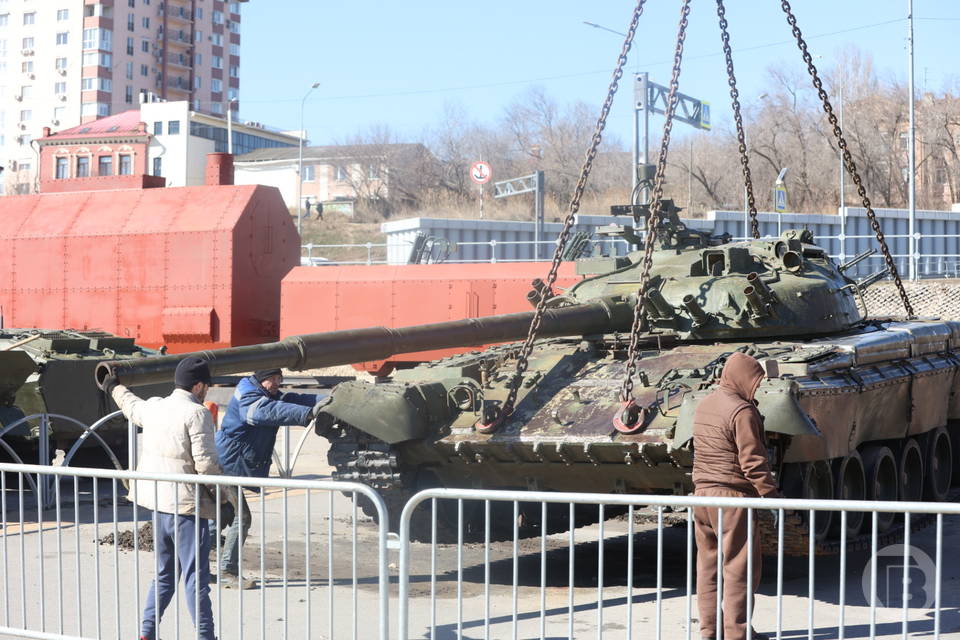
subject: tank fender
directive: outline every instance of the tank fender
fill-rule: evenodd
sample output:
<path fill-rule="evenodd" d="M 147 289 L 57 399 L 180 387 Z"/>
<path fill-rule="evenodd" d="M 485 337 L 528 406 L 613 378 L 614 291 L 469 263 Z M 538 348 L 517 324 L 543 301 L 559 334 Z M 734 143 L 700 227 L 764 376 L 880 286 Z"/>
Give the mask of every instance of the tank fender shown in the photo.
<path fill-rule="evenodd" d="M 445 385 L 438 382 L 419 384 L 400 384 L 396 383 L 374 384 L 358 381 L 349 381 L 337 385 L 331 393 L 329 402 L 319 410 L 316 422 L 317 427 L 336 421 L 343 422 L 388 444 L 394 444 L 425 437 L 433 424 L 450 416 Z M 322 434 L 318 427 L 317 432 Z"/>
<path fill-rule="evenodd" d="M 759 411 L 764 417 L 765 431 L 793 435 L 806 435 L 823 436 L 811 419 L 801 408 L 797 400 L 798 385 L 795 381 L 786 379 L 768 379 L 763 382 L 758 389 L 756 398 Z M 673 448 L 680 448 L 692 440 L 694 412 L 699 401 L 713 390 L 712 389 L 690 392 L 685 395 L 681 405 L 674 433 Z"/>

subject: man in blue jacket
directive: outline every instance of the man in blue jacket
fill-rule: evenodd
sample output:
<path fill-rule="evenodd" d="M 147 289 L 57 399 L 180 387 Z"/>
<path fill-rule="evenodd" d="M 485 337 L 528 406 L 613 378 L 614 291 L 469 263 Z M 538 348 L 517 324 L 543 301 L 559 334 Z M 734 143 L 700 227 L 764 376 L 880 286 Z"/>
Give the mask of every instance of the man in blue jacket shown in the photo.
<path fill-rule="evenodd" d="M 319 398 L 313 394 L 281 393 L 282 373 L 280 369 L 259 370 L 239 382 L 215 438 L 217 451 L 224 473 L 232 476 L 266 477 L 269 472 L 278 430 L 281 426 L 290 425 L 307 426 L 313 418 Z M 221 579 L 227 587 L 235 585 L 242 589 L 255 588 L 255 582 L 240 578 L 238 564 L 239 550 L 247 537 L 251 522 L 250 511 L 241 491 L 239 491 L 236 514 L 226 533 L 220 564 Z"/>

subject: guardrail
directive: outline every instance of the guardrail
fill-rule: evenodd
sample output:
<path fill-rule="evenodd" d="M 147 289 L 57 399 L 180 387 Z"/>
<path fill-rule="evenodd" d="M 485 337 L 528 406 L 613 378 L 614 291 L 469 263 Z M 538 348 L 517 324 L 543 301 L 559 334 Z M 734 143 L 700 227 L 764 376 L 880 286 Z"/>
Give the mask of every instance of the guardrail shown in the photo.
<path fill-rule="evenodd" d="M 538 241 L 500 241 L 493 239 L 486 241 L 452 242 L 447 244 L 448 250 L 442 253 L 434 252 L 427 261 L 463 264 L 509 262 L 531 262 L 548 260 L 556 244 L 554 240 Z M 302 245 L 301 266 L 398 264 L 388 258 L 388 251 L 396 248 L 396 244 L 380 243 L 346 244 L 309 244 Z M 933 247 L 928 251 L 923 250 L 924 242 L 935 244 L 939 241 L 960 239 L 953 234 L 918 234 L 917 242 L 916 271 L 920 278 L 945 277 L 960 277 L 960 253 L 945 253 Z M 853 253 L 846 251 L 848 241 L 873 240 L 874 235 L 846 235 L 842 236 L 821 236 L 816 239 L 820 244 L 839 243 L 841 249 L 828 255 L 836 260 L 843 261 L 853 257 Z M 594 255 L 624 255 L 632 249 L 623 238 L 593 240 L 592 244 Z M 883 266 L 883 258 L 878 253 L 850 270 L 851 275 L 864 275 Z M 910 255 L 905 253 L 893 253 L 893 257 L 898 269 L 905 278 L 909 272 Z M 461 259 L 456 256 L 458 247 L 473 248 L 472 255 L 482 254 L 481 258 Z M 357 254 L 356 258 L 329 258 L 328 255 L 347 253 Z M 533 255 L 535 246 L 540 246 L 543 258 L 516 257 Z M 888 239 L 909 238 L 907 234 L 886 234 Z M 732 241 L 741 241 L 749 238 L 733 237 Z"/>
<path fill-rule="evenodd" d="M 199 560 L 208 548 L 215 550 L 217 582 L 208 588 L 203 570 L 199 568 L 190 589 L 181 589 L 192 611 L 201 611 L 207 595 L 212 599 L 211 620 L 220 637 L 247 637 L 317 637 L 321 632 L 330 637 L 388 637 L 387 513 L 381 497 L 367 486 L 346 482 L 201 476 L 184 474 L 169 474 L 9 464 L 0 464 L 2 613 L 1 634 L 30 638 L 139 637 L 144 586 L 157 586 L 161 557 L 151 549 L 168 538 L 158 532 L 158 516 L 125 501 L 123 483 L 135 483 L 139 492 L 155 500 L 162 489 L 175 496 L 174 514 L 193 508 L 193 514 L 180 516 L 173 530 L 169 570 L 174 571 L 173 585 L 179 584 L 179 572 L 206 565 Z M 226 491 L 236 491 L 238 487 L 260 490 L 250 501 L 256 547 L 238 552 L 238 575 L 258 578 L 258 590 L 231 589 L 223 580 L 221 532 L 234 518 L 217 513 L 211 545 L 206 520 L 197 516 L 201 492 L 209 490 L 218 503 Z M 179 589 L 168 611 L 155 627 L 161 638 L 201 637 L 181 611 Z M 53 513 L 23 491 L 26 476 L 54 479 L 55 503 Z M 360 524 L 357 504 L 361 498 L 370 502 L 382 525 Z M 372 577 L 373 595 L 360 591 L 360 570 Z M 360 555 L 360 534 L 377 552 Z M 240 510 L 238 529 L 250 527 L 250 515 Z M 336 504 L 340 493 L 346 493 L 353 502 Z M 318 589 L 326 591 L 322 599 L 313 593 Z M 180 495 L 194 495 L 181 503 Z M 140 526 L 150 522 L 150 531 Z"/>
<path fill-rule="evenodd" d="M 719 538 L 723 536 L 723 510 L 748 509 L 746 592 L 753 592 L 754 511 L 778 512 L 775 603 L 766 598 L 758 605 L 765 610 L 759 624 L 775 622 L 777 640 L 804 634 L 811 639 L 822 634 L 843 639 L 850 623 L 847 600 L 848 585 L 847 514 L 852 511 L 872 513 L 871 553 L 863 582 L 868 613 L 866 624 L 856 627 L 856 637 L 877 638 L 877 605 L 888 605 L 878 597 L 878 560 L 891 554 L 890 547 L 878 549 L 878 512 L 904 514 L 904 548 L 892 550 L 904 561 L 899 628 L 903 638 L 920 630 L 930 631 L 937 640 L 941 632 L 944 516 L 960 516 L 960 504 L 928 503 L 728 498 L 685 496 L 623 495 L 433 489 L 417 493 L 405 506 L 400 517 L 399 602 L 398 638 L 405 640 L 411 636 L 413 598 L 410 591 L 412 568 L 411 522 L 420 506 L 429 503 L 430 530 L 429 549 L 417 551 L 429 554 L 429 614 L 419 618 L 412 637 L 464 637 L 465 630 L 482 632 L 484 638 L 581 637 L 585 627 L 599 639 L 615 628 L 612 636 L 629 638 L 694 637 L 693 597 L 694 545 L 692 508 L 703 507 L 719 511 Z M 793 614 L 788 629 L 784 629 L 784 552 L 785 516 L 796 509 L 806 513 L 810 543 L 806 560 L 806 630 L 799 626 Z M 833 592 L 831 587 L 816 582 L 818 564 L 814 546 L 816 514 L 823 511 L 841 511 L 836 629 L 816 627 L 815 606 L 819 594 Z M 437 502 L 452 501 L 456 504 L 456 605 L 443 608 L 446 620 L 438 636 L 437 612 Z M 519 585 L 520 543 L 518 532 L 521 503 L 527 514 L 540 512 L 540 532 L 549 531 L 549 514 L 575 523 L 575 507 L 586 505 L 598 508 L 597 523 L 591 531 L 570 529 L 562 536 L 542 534 L 533 541 L 523 542 L 527 579 L 538 568 L 540 585 Z M 918 565 L 913 556 L 919 550 L 911 545 L 911 515 L 935 514 L 935 562 L 923 565 L 934 585 L 932 598 L 920 608 L 910 608 L 910 568 Z M 464 509 L 477 513 L 482 506 L 484 528 L 482 559 L 475 553 L 472 575 L 483 574 L 482 591 L 467 598 L 464 589 Z M 503 522 L 510 514 L 502 513 L 491 519 L 491 504 L 512 504 L 513 528 L 511 555 L 496 562 L 510 562 L 510 577 L 502 566 L 497 574 L 503 587 L 495 594 L 491 576 L 491 520 Z M 637 513 L 639 507 L 653 508 L 657 527 L 646 527 L 647 536 L 655 535 L 655 569 L 646 566 L 645 580 L 655 577 L 642 591 L 635 589 Z M 614 535 L 626 537 L 625 568 L 616 588 L 605 587 L 605 577 L 618 574 L 605 563 L 611 525 L 605 517 L 614 507 L 626 511 L 626 522 L 620 522 Z M 584 605 L 575 566 L 584 559 L 577 547 L 596 543 L 595 596 Z M 671 535 L 672 556 L 664 552 L 666 510 L 685 509 L 686 540 L 681 544 Z M 547 609 L 548 598 L 556 603 L 563 546 L 566 552 L 566 604 Z M 717 621 L 722 617 L 723 546 L 718 554 Z M 528 601 L 539 586 L 538 608 L 520 611 L 517 591 L 524 590 Z M 664 562 L 674 568 L 670 589 L 664 589 Z M 932 625 L 909 616 L 932 608 Z M 752 619 L 754 600 L 746 597 L 747 621 Z M 581 611 L 594 608 L 592 629 Z M 490 598 L 495 597 L 501 614 L 493 617 Z M 613 623 L 607 609 L 618 610 L 618 620 Z M 683 547 L 684 561 L 677 560 L 678 545 Z M 723 637 L 723 625 L 717 624 L 717 640 Z M 665 616 L 664 604 L 670 602 L 670 617 Z M 568 507 L 558 513 L 547 506 Z M 747 638 L 755 637 L 748 624 Z M 611 600 L 606 599 L 612 590 L 617 596 Z M 548 545 L 553 561 L 548 563 Z M 553 569 L 548 583 L 548 567 Z"/>

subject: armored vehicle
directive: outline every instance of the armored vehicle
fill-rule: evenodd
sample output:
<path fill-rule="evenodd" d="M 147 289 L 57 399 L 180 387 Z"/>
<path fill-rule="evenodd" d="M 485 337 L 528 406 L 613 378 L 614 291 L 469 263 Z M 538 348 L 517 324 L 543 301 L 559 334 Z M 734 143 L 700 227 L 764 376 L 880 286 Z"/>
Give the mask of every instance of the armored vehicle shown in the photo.
<path fill-rule="evenodd" d="M 98 331 L 15 329 L 0 329 L 0 430 L 12 427 L 1 436 L 25 462 L 34 462 L 41 421 L 37 418 L 24 421 L 25 417 L 44 413 L 65 416 L 78 422 L 54 417 L 48 423 L 51 452 L 58 448 L 67 451 L 84 432 L 82 425 L 88 426 L 117 409 L 112 401 L 96 388 L 92 374 L 98 363 L 108 360 L 140 358 L 157 353 L 137 346 L 132 339 Z M 104 443 L 121 456 L 126 456 L 126 421 L 115 419 L 96 430 Z M 84 453 L 98 455 L 100 448 L 94 437 L 84 444 Z"/>
<path fill-rule="evenodd" d="M 538 282 L 529 298 L 550 297 L 511 415 L 502 416 L 520 345 L 506 344 L 415 366 L 373 383 L 352 380 L 335 386 L 315 425 L 317 432 L 330 440 L 329 460 L 339 478 L 363 482 L 380 490 L 396 512 L 410 494 L 425 487 L 532 488 L 543 490 L 686 494 L 692 490 L 692 415 L 698 399 L 711 390 L 729 354 L 740 350 L 760 359 L 768 375 L 756 396 L 765 421 L 770 459 L 785 495 L 794 497 L 893 500 L 945 500 L 951 485 L 960 358 L 960 323 L 871 318 L 860 293 L 885 272 L 856 280 L 846 274 L 868 254 L 838 266 L 805 230 L 788 230 L 779 237 L 735 242 L 684 227 L 670 201 L 661 205 L 669 214 L 659 229 L 644 305 L 647 320 L 637 338 L 640 351 L 631 404 L 624 405 L 618 394 L 625 372 L 642 253 L 584 260 L 578 265 L 584 280 L 557 296 Z M 206 352 L 215 375 L 270 366 L 303 369 L 385 357 L 393 353 L 522 339 L 527 334 L 530 312 L 396 329 L 376 328 L 292 337 L 275 344 Z M 155 382 L 171 374 L 177 356 L 101 364 L 100 378 L 112 369 L 122 381 Z M 818 542 L 827 549 L 838 534 L 830 514 L 820 514 L 814 524 Z M 847 538 L 866 535 L 869 524 L 858 514 L 849 514 Z M 482 531 L 482 513 L 465 515 L 467 533 Z M 886 536 L 901 526 L 890 516 L 881 516 L 878 526 Z M 523 514 L 525 528 L 536 531 L 539 509 Z M 548 528 L 569 527 L 560 514 Z"/>

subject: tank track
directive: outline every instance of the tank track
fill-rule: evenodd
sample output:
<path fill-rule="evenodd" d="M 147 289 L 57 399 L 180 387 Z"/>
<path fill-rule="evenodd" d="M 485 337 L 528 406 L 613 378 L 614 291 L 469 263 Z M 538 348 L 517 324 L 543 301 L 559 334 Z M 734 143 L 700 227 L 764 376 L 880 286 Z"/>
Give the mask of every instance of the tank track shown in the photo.
<path fill-rule="evenodd" d="M 787 516 L 784 523 L 784 555 L 794 556 L 808 555 L 810 539 L 808 522 L 805 517 L 795 513 Z M 756 518 L 756 523 L 759 528 L 764 555 L 776 555 L 778 547 L 778 531 L 771 516 L 767 515 Z M 847 535 L 846 548 L 848 552 L 867 551 L 871 549 L 873 536 L 870 530 L 870 519 L 868 513 L 864 527 L 867 531 L 852 537 Z M 877 543 L 878 549 L 891 544 L 902 542 L 904 538 L 905 528 L 902 516 L 898 517 L 897 522 L 886 531 L 877 535 Z M 834 555 L 839 554 L 843 545 L 839 539 L 830 539 L 823 541 L 815 542 L 815 555 Z M 910 529 L 911 533 L 921 530 L 935 522 L 936 516 L 929 514 L 912 514 L 910 520 Z"/>

